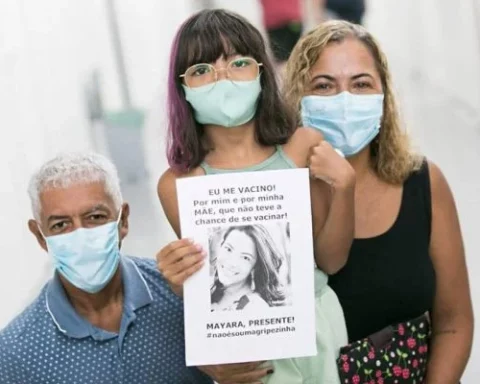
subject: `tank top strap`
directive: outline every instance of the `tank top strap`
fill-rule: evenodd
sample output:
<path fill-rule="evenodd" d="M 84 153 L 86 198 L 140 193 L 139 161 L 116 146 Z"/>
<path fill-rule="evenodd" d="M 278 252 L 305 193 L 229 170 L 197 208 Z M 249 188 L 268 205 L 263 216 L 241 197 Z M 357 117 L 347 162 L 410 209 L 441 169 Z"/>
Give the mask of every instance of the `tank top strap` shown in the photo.
<path fill-rule="evenodd" d="M 284 152 L 283 147 L 282 145 L 276 145 L 276 151 L 284 162 L 291 168 L 297 168 L 297 166 L 289 156 Z"/>
<path fill-rule="evenodd" d="M 424 158 L 419 169 L 413 172 L 412 173 L 405 182 L 403 188 L 403 202 L 407 215 L 418 215 L 420 211 L 424 214 L 425 222 L 424 227 L 430 237 L 431 229 L 432 212 L 431 201 L 431 191 L 429 169 L 427 158 Z"/>
<path fill-rule="evenodd" d="M 204 161 L 202 161 L 200 165 L 200 168 L 204 171 L 205 175 L 213 174 L 214 173 L 212 168 Z"/>

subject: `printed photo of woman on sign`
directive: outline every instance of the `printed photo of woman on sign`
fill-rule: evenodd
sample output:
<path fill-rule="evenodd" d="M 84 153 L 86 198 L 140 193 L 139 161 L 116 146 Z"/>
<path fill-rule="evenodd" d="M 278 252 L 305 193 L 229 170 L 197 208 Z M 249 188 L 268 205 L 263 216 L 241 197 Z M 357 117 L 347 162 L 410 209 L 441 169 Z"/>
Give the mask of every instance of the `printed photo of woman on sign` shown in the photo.
<path fill-rule="evenodd" d="M 290 261 L 289 244 L 290 236 L 288 223 L 282 222 L 278 222 L 265 225 L 256 224 L 241 226 L 217 227 L 211 229 L 209 235 L 212 285 L 211 290 L 211 311 L 240 310 L 257 310 L 272 307 L 287 306 L 291 304 L 290 291 Z"/>

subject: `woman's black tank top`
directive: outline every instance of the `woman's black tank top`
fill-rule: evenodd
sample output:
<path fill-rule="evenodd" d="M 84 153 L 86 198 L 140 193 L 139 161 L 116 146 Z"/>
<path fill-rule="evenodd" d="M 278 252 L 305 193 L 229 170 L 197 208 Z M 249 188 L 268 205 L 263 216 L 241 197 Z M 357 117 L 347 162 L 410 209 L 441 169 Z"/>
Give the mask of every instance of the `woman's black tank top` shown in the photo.
<path fill-rule="evenodd" d="M 428 164 L 425 160 L 420 170 L 413 172 L 404 183 L 400 210 L 394 225 L 384 234 L 371 238 L 354 240 L 346 266 L 336 274 L 329 278 L 329 284 L 336 293 L 344 310 L 350 342 L 359 340 L 392 324 L 412 319 L 432 309 L 435 290 L 435 273 L 429 252 L 431 225 L 431 196 Z"/>

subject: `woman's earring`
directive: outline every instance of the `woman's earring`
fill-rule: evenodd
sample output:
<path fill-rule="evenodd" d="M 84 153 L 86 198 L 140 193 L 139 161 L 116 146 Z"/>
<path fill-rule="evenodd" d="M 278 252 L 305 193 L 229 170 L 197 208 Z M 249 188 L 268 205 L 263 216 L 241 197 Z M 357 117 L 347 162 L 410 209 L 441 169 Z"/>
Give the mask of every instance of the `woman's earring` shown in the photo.
<path fill-rule="evenodd" d="M 252 271 L 251 276 L 251 290 L 254 291 L 255 291 L 255 287 L 256 289 L 255 284 L 254 278 L 254 274 Z"/>

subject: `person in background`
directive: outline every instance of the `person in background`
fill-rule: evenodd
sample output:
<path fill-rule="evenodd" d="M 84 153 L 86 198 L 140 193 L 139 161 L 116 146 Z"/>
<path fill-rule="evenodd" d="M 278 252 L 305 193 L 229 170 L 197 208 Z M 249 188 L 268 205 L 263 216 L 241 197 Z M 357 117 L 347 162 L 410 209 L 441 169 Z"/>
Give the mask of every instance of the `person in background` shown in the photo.
<path fill-rule="evenodd" d="M 282 78 L 285 64 L 293 48 L 301 36 L 305 27 L 305 23 L 307 16 L 309 24 L 317 24 L 321 22 L 323 4 L 325 0 L 261 0 L 264 22 L 270 46 L 280 79 Z"/>
<path fill-rule="evenodd" d="M 349 163 L 328 144 L 318 130 L 296 127 L 293 116 L 280 97 L 273 67 L 268 57 L 265 43 L 259 31 L 242 17 L 224 10 L 207 10 L 194 15 L 181 26 L 172 47 L 169 78 L 169 142 L 168 155 L 170 167 L 160 178 L 158 184 L 158 197 L 169 221 L 180 240 L 170 243 L 158 255 L 159 268 L 175 292 L 181 295 L 184 281 L 203 266 L 206 252 L 182 237 L 177 203 L 176 180 L 184 177 L 309 167 L 312 178 L 310 183 L 311 193 L 315 263 L 315 288 L 317 357 L 278 360 L 271 363 L 272 368 L 256 363 L 248 365 L 208 366 L 200 368 L 219 383 L 256 383 L 262 378 L 269 383 L 302 383 L 314 377 L 318 382 L 339 383 L 335 362 L 341 343 L 347 341 L 341 307 L 327 283 L 327 274 L 334 274 L 345 264 L 353 233 L 353 200 L 355 175 Z"/>
<path fill-rule="evenodd" d="M 44 164 L 31 178 L 29 191 L 34 219 L 27 223 L 41 248 L 50 254 L 56 270 L 54 276 L 44 287 L 36 300 L 0 332 L 0 382 L 7 384 L 63 384 L 67 383 L 86 384 L 109 384 L 117 382 L 143 384 L 157 383 L 162 384 L 212 384 L 211 380 L 197 369 L 185 367 L 183 319 L 183 305 L 160 274 L 153 259 L 144 259 L 120 255 L 120 247 L 128 232 L 129 205 L 123 201 L 116 169 L 108 159 L 96 154 L 80 153 L 59 156 Z"/>
<path fill-rule="evenodd" d="M 366 10 L 365 0 L 325 0 L 324 8 L 329 18 L 335 19 L 339 19 L 351 22 L 357 24 L 362 24 L 364 15 Z"/>
<path fill-rule="evenodd" d="M 350 346 L 345 346 L 337 363 L 343 379 L 349 382 L 385 382 L 392 377 L 400 383 L 423 382 L 429 384 L 454 384 L 459 382 L 469 357 L 472 344 L 473 314 L 462 236 L 453 195 L 445 177 L 437 165 L 412 151 L 406 132 L 400 122 L 386 57 L 374 37 L 363 27 L 343 21 L 330 21 L 322 24 L 301 39 L 291 54 L 286 70 L 285 95 L 287 102 L 296 109 L 303 124 L 319 130 L 330 144 L 341 149 L 356 172 L 355 207 L 355 236 L 346 265 L 331 277 L 329 283 L 339 297 L 346 317 Z"/>

